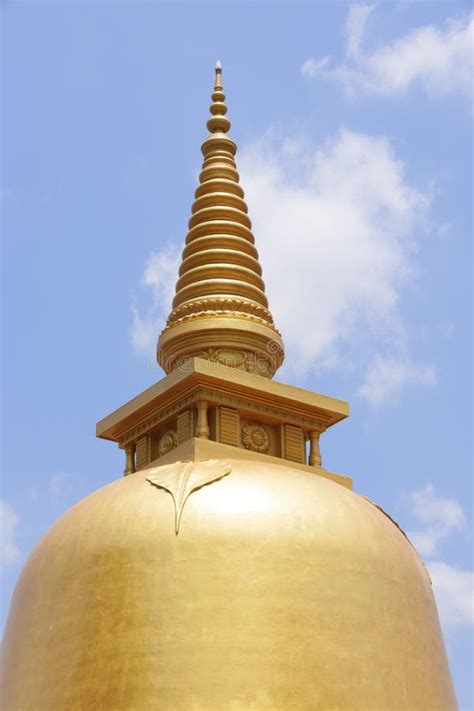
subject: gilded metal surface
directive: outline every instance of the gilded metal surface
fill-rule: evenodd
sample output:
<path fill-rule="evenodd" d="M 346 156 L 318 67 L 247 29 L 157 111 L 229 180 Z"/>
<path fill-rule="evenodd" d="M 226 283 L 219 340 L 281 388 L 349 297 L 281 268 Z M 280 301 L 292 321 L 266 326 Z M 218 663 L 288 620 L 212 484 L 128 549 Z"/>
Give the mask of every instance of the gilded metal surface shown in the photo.
<path fill-rule="evenodd" d="M 195 356 L 268 377 L 272 377 L 283 361 L 283 343 L 269 310 L 251 223 L 235 163 L 236 145 L 227 134 L 230 127 L 221 79 L 222 69 L 216 66 L 215 84 L 207 127 L 210 133 L 201 146 L 204 159 L 190 219 L 188 233 L 171 313 L 158 342 L 157 357 L 160 364 L 167 373 L 186 362 L 190 356 Z"/>
<path fill-rule="evenodd" d="M 162 488 L 169 492 L 173 499 L 175 511 L 175 533 L 178 535 L 184 506 L 191 493 L 203 487 L 219 480 L 231 472 L 231 466 L 228 462 L 210 459 L 202 461 L 180 461 L 170 465 L 159 466 L 148 469 L 147 481 L 157 487 Z"/>
<path fill-rule="evenodd" d="M 395 525 L 373 505 L 341 485 L 289 466 L 229 459 L 232 474 L 194 492 L 187 501 L 180 535 L 175 535 L 174 512 L 167 495 L 154 495 L 147 480 L 150 469 L 130 475 L 102 488 L 73 507 L 51 528 L 31 556 L 19 580 L 6 629 L 3 668 L 3 709 L 9 711 L 447 711 L 456 708 L 431 583 L 415 551 Z"/>

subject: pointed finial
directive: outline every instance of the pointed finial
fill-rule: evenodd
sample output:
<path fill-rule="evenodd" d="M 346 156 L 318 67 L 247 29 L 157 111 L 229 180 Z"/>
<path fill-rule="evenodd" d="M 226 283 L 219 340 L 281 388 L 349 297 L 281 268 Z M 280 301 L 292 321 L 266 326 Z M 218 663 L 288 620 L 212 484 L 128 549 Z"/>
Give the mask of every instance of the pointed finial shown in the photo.
<path fill-rule="evenodd" d="M 271 377 L 282 363 L 284 355 L 282 338 L 275 326 L 269 309 L 250 220 L 234 157 L 238 147 L 228 135 L 230 127 L 221 79 L 222 69 L 219 60 L 215 67 L 215 85 L 211 96 L 210 117 L 207 122 L 209 133 L 201 147 L 204 158 L 189 222 L 189 228 L 170 316 L 158 340 L 157 360 L 167 373 L 187 362 L 190 357 L 198 357 L 220 362 L 227 366 Z"/>
<path fill-rule="evenodd" d="M 206 125 L 211 133 L 221 132 L 226 134 L 230 127 L 230 122 L 225 116 L 227 109 L 225 102 L 225 96 L 222 83 L 222 66 L 220 61 L 218 60 L 215 66 L 215 83 L 213 92 L 211 96 L 212 102 L 210 109 L 211 117 Z"/>
<path fill-rule="evenodd" d="M 222 66 L 220 61 L 219 60 L 216 62 L 215 69 L 215 84 L 214 91 L 222 91 L 223 87 L 222 86 Z"/>

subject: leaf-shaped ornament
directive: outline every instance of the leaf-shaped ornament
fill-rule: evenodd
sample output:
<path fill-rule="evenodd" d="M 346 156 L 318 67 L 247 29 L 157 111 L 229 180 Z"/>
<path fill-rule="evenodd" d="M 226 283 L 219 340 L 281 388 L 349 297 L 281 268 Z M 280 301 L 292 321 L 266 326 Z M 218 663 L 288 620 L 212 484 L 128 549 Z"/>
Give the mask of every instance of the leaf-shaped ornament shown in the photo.
<path fill-rule="evenodd" d="M 178 534 L 184 505 L 191 493 L 226 476 L 231 470 L 231 465 L 223 460 L 211 460 L 196 461 L 182 461 L 149 469 L 148 482 L 157 487 L 162 488 L 169 492 L 173 498 L 175 510 L 175 533 Z"/>

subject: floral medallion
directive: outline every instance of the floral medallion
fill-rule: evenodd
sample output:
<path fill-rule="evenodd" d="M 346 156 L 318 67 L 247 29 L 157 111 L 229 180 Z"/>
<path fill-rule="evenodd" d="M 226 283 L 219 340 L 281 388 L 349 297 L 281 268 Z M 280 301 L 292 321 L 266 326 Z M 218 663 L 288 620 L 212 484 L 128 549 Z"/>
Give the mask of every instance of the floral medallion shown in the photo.
<path fill-rule="evenodd" d="M 177 446 L 177 436 L 175 430 L 169 430 L 162 435 L 159 441 L 158 449 L 159 453 L 159 456 L 163 456 L 169 452 Z"/>
<path fill-rule="evenodd" d="M 243 427 L 242 432 L 242 441 L 245 447 L 250 450 L 262 453 L 267 453 L 270 445 L 270 438 L 268 432 L 263 426 L 256 424 L 248 424 Z"/>

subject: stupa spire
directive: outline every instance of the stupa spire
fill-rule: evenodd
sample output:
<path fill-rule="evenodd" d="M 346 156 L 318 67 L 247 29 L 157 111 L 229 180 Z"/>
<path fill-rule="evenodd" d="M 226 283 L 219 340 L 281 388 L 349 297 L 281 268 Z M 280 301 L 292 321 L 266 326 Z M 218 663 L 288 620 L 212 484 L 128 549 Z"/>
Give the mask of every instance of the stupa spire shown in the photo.
<path fill-rule="evenodd" d="M 284 360 L 283 342 L 270 313 L 250 219 L 236 167 L 235 157 L 237 146 L 228 134 L 231 124 L 228 118 L 222 82 L 222 65 L 217 61 L 215 69 L 215 81 L 207 126 L 209 133 L 201 147 L 204 158 L 194 201 L 171 312 L 166 325 L 158 340 L 157 357 L 159 363 L 167 373 L 183 364 L 189 357 L 199 357 L 217 361 L 229 366 L 271 377 Z"/>

